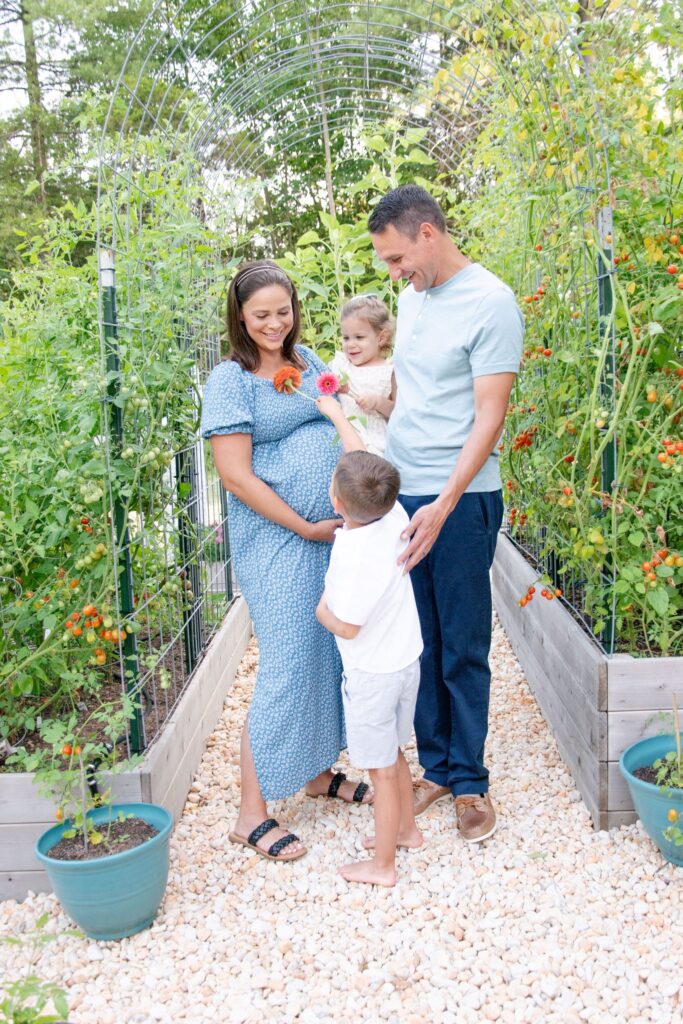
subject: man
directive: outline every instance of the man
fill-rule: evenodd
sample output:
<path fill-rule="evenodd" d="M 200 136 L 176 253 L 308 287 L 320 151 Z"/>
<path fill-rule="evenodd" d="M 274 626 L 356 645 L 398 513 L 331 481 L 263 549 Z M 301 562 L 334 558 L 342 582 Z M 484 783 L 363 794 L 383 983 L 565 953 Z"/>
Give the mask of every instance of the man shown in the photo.
<path fill-rule="evenodd" d="M 448 237 L 445 219 L 436 201 L 422 187 L 402 186 L 386 194 L 371 213 L 368 225 L 375 253 L 386 265 L 393 281 L 409 281 L 399 298 L 395 356 L 397 401 L 389 423 L 386 457 L 400 470 L 402 503 L 411 520 L 404 537 L 411 539 L 402 557 L 412 579 L 424 641 L 415 725 L 419 759 L 425 774 L 415 790 L 416 815 L 436 801 L 453 793 L 458 828 L 465 841 L 480 842 L 495 832 L 496 814 L 488 792 L 488 772 L 484 765 L 490 686 L 488 659 L 491 638 L 492 610 L 489 572 L 504 511 L 497 451 L 511 390 L 521 359 L 524 323 L 510 288 L 479 264 L 471 262 Z"/>

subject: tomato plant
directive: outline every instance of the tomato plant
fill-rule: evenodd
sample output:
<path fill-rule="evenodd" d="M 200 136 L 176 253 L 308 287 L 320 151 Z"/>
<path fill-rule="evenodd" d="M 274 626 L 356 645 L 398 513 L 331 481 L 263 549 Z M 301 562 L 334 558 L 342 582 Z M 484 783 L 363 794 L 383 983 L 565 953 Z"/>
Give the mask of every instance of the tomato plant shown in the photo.
<path fill-rule="evenodd" d="M 49 738 L 57 724 L 78 711 L 80 718 L 121 704 L 129 669 L 123 658 L 123 645 L 133 632 L 145 637 L 144 668 L 150 678 L 163 682 L 170 674 L 161 664 L 170 635 L 175 635 L 195 597 L 186 579 L 189 548 L 181 548 L 177 526 L 186 494 L 178 477 L 178 453 L 195 447 L 199 418 L 197 354 L 192 338 L 218 335 L 220 299 L 231 263 L 216 234 L 197 214 L 195 204 L 202 185 L 188 186 L 190 158 L 178 156 L 171 166 L 161 142 L 146 140 L 150 165 L 135 173 L 135 188 L 108 212 L 98 212 L 101 235 L 118 240 L 118 283 L 123 294 L 118 339 L 119 369 L 108 369 L 100 334 L 95 210 L 69 204 L 42 222 L 40 234 L 21 240 L 22 266 L 13 274 L 11 290 L 1 309 L 0 463 L 4 482 L 0 499 L 0 714 L 5 752 L 21 745 L 34 730 Z M 132 612 L 122 614 L 116 582 L 126 530 L 134 585 Z M 121 440 L 113 426 L 113 411 L 120 410 L 124 429 Z M 54 744 L 45 739 L 49 767 Z M 192 538 L 190 521 L 185 536 Z"/>
<path fill-rule="evenodd" d="M 683 34 L 671 4 L 648 8 L 613 0 L 598 17 L 584 16 L 570 7 L 514 19 L 497 4 L 488 5 L 465 35 L 467 44 L 450 69 L 457 75 L 470 77 L 490 115 L 484 129 L 474 134 L 461 159 L 460 177 L 480 182 L 451 208 L 454 219 L 464 226 L 464 249 L 515 287 L 527 323 L 523 367 L 510 405 L 501 456 L 511 533 L 532 559 L 539 555 L 543 581 L 569 588 L 583 620 L 614 650 L 654 654 L 683 653 L 683 456 L 683 413 L 679 239 L 683 210 L 681 191 L 680 79 L 675 75 Z M 446 76 L 436 78 L 433 108 L 455 102 Z M 612 282 L 612 304 L 599 307 L 599 275 Z M 608 208 L 614 228 L 601 234 L 600 219 Z"/>

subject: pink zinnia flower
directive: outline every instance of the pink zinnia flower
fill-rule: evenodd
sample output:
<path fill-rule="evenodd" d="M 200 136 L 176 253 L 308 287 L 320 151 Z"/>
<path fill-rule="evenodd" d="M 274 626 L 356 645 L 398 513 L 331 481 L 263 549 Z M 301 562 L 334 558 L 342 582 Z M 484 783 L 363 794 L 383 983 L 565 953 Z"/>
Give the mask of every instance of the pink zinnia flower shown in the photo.
<path fill-rule="evenodd" d="M 341 385 L 337 376 L 333 373 L 328 371 L 329 372 L 324 372 L 319 375 L 316 382 L 318 390 L 321 394 L 328 395 L 334 395 L 338 392 Z"/>

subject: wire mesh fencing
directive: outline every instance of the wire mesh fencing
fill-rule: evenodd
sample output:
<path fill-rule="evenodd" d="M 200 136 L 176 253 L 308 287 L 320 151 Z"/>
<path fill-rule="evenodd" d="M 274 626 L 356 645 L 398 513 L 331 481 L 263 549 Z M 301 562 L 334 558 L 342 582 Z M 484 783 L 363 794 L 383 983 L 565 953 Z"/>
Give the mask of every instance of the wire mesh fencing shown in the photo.
<path fill-rule="evenodd" d="M 99 244 L 115 268 L 116 323 L 112 322 L 105 271 L 102 286 L 102 373 L 107 377 L 106 444 L 119 629 L 119 674 L 141 705 L 130 737 L 133 748 L 146 747 L 176 702 L 234 594 L 224 492 L 196 431 L 202 383 L 220 353 L 220 312 L 227 279 L 240 253 L 288 257 L 293 266 L 301 263 L 297 234 L 320 206 L 326 210 L 335 267 L 333 288 L 325 287 L 325 316 L 334 311 L 342 268 L 353 272 L 352 290 L 377 277 L 377 269 L 342 252 L 344 235 L 337 224 L 367 215 L 368 203 L 360 188 L 376 156 L 396 153 L 391 134 L 413 131 L 418 142 L 401 157 L 426 184 L 437 182 L 456 225 L 465 202 L 490 184 L 474 157 L 473 142 L 484 126 L 493 128 L 501 159 L 522 178 L 527 174 L 529 109 L 536 102 L 542 117 L 555 122 L 558 140 L 549 164 L 580 211 L 610 185 L 606 159 L 592 144 L 602 131 L 597 103 L 594 121 L 556 118 L 556 108 L 578 92 L 587 74 L 576 39 L 555 4 L 546 5 L 554 42 L 538 53 L 523 49 L 525 19 L 541 16 L 533 4 L 507 5 L 503 32 L 498 7 L 489 3 L 313 4 L 289 0 L 232 5 L 192 1 L 173 9 L 156 2 L 125 62 L 105 129 L 120 125 L 117 144 L 101 148 L 99 191 Z M 515 241 L 511 256 L 491 265 L 521 290 L 534 269 L 514 259 L 529 237 L 559 215 L 557 199 L 511 206 L 508 233 Z M 585 303 L 586 346 L 599 333 L 593 265 L 577 263 L 571 304 Z M 367 188 L 370 195 L 393 185 L 397 161 Z M 496 39 L 497 64 L 477 53 L 478 36 Z M 303 282 L 303 296 L 320 296 L 320 282 Z M 547 74 L 548 53 L 562 72 L 551 82 Z M 583 165 L 564 156 L 583 150 L 589 153 Z M 575 329 L 566 321 L 552 326 L 557 335 Z M 329 336 L 329 324 L 312 328 Z"/>

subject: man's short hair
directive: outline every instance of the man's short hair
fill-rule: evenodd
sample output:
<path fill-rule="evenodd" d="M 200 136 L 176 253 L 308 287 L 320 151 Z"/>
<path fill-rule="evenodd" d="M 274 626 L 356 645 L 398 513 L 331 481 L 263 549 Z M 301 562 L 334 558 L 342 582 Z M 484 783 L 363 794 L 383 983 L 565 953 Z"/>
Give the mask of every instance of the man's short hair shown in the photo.
<path fill-rule="evenodd" d="M 385 195 L 374 208 L 368 220 L 368 229 L 371 234 L 379 234 L 391 225 L 412 240 L 416 238 L 421 224 L 426 222 L 432 225 L 443 234 L 447 232 L 446 220 L 436 200 L 424 188 L 413 185 L 405 185 L 394 189 Z"/>
<path fill-rule="evenodd" d="M 363 451 L 352 451 L 341 456 L 334 473 L 333 488 L 336 495 L 343 504 L 348 516 L 357 523 L 365 525 L 381 518 L 394 507 L 400 488 L 400 477 L 397 469 L 380 456 Z"/>

